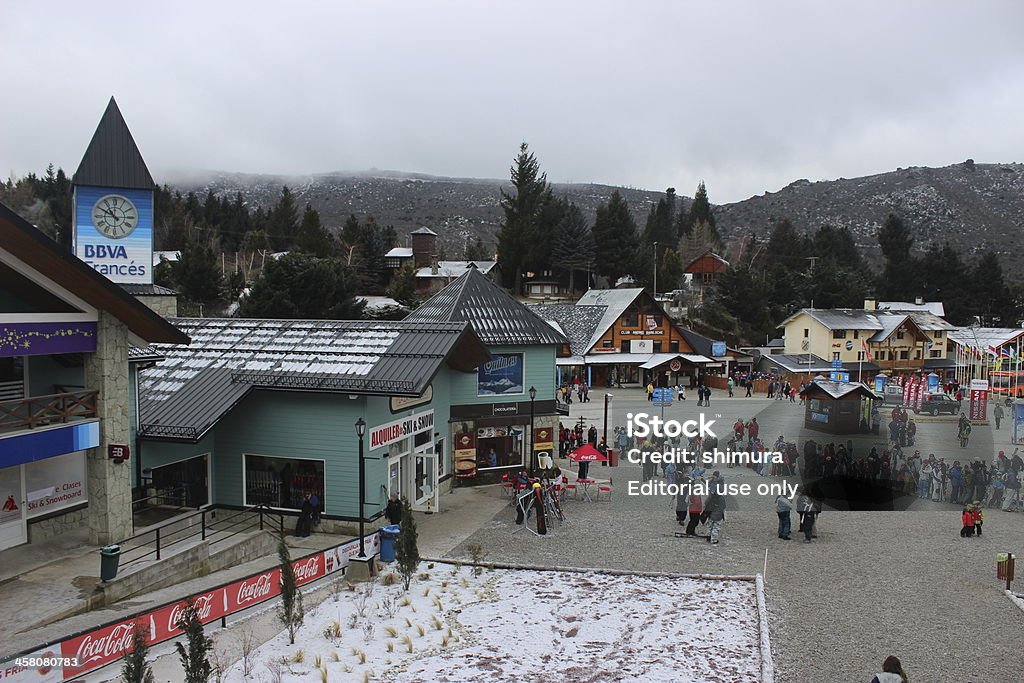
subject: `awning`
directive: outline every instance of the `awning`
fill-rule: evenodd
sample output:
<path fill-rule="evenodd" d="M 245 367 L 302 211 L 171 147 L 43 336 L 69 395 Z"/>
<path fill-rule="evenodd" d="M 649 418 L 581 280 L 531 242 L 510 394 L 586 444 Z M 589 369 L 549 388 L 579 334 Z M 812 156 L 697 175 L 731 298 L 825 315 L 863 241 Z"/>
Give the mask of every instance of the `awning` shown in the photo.
<path fill-rule="evenodd" d="M 712 359 L 702 355 L 694 354 L 679 354 L 679 356 L 688 362 L 695 364 L 700 364 L 713 363 Z"/>
<path fill-rule="evenodd" d="M 665 353 L 657 353 L 651 355 L 648 361 L 644 362 L 640 367 L 643 369 L 652 369 L 663 364 L 681 357 L 681 354 Z"/>
<path fill-rule="evenodd" d="M 616 364 L 622 364 L 639 365 L 646 362 L 651 358 L 652 354 L 614 353 L 609 353 L 605 354 L 588 354 L 585 358 L 586 364 L 591 365 Z"/>
<path fill-rule="evenodd" d="M 555 366 L 581 366 L 585 365 L 585 359 L 581 356 L 572 356 L 568 357 L 556 357 Z"/>

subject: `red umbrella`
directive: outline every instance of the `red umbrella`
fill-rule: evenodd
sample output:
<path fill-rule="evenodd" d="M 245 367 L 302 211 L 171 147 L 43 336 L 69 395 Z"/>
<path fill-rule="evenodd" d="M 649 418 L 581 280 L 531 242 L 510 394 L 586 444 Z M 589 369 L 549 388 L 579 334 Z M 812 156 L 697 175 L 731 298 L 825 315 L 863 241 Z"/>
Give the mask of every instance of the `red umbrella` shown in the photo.
<path fill-rule="evenodd" d="M 586 443 L 568 454 L 568 458 L 578 462 L 589 461 L 607 461 L 607 457 L 603 454 L 595 447 L 591 443 Z"/>

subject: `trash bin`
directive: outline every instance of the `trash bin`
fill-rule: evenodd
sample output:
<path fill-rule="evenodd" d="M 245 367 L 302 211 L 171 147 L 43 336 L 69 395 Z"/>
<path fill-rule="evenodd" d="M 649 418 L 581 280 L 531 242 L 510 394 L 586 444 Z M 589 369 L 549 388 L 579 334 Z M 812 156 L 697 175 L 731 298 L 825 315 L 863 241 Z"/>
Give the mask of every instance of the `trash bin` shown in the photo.
<path fill-rule="evenodd" d="M 395 544 L 400 532 L 400 525 L 388 525 L 382 527 L 380 531 L 381 541 L 379 557 L 380 561 L 385 562 L 391 562 L 395 560 Z"/>
<path fill-rule="evenodd" d="M 607 454 L 608 460 L 606 464 L 611 467 L 617 467 L 619 459 L 619 450 L 613 448 L 609 449 Z"/>
<path fill-rule="evenodd" d="M 105 582 L 114 579 L 117 574 L 121 549 L 119 545 L 109 545 L 101 548 L 101 566 L 100 575 L 101 581 Z"/>

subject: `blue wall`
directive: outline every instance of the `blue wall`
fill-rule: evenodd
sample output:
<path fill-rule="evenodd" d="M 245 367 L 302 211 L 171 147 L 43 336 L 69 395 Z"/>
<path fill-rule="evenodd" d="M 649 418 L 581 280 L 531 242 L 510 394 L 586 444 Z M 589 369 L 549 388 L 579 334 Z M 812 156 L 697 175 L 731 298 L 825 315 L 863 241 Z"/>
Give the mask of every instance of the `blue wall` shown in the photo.
<path fill-rule="evenodd" d="M 451 399 L 452 405 L 529 401 L 528 389 L 532 386 L 537 389 L 537 400 L 552 400 L 555 396 L 555 366 L 556 348 L 553 344 L 544 346 L 499 346 L 487 347 L 491 354 L 516 353 L 523 353 L 525 358 L 524 377 L 524 393 L 516 395 L 490 395 L 478 396 L 477 377 L 476 372 L 467 374 L 458 373 L 453 377 Z"/>

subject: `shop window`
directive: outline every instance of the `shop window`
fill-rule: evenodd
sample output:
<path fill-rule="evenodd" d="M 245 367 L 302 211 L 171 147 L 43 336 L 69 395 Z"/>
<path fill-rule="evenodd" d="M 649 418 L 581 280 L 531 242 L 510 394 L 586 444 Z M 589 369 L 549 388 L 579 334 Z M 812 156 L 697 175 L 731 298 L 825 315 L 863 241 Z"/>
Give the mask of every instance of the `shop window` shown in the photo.
<path fill-rule="evenodd" d="M 477 467 L 481 470 L 498 467 L 522 466 L 524 454 L 524 439 L 525 429 L 519 425 L 488 427 L 478 428 L 476 449 L 477 459 Z"/>
<path fill-rule="evenodd" d="M 327 508 L 324 493 L 324 461 L 307 459 L 246 455 L 244 457 L 244 479 L 245 495 L 244 504 L 248 506 L 263 504 L 273 507 L 289 509 L 300 509 L 306 493 L 315 494 L 320 498 L 322 510 Z"/>

